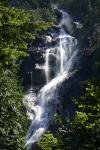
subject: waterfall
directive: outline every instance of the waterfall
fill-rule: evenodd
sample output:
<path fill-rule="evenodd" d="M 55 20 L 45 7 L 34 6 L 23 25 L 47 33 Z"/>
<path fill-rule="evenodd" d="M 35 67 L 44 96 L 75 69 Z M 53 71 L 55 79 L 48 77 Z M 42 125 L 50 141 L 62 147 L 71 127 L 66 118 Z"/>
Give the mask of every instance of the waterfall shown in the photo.
<path fill-rule="evenodd" d="M 62 11 L 62 19 L 60 23 L 60 27 L 59 29 L 60 33 L 59 34 L 56 38 L 57 40 L 57 45 L 46 50 L 45 55 L 45 62 L 44 69 L 46 77 L 46 84 L 42 87 L 37 96 L 37 105 L 33 104 L 31 109 L 34 111 L 35 115 L 35 116 L 32 121 L 32 123 L 29 129 L 26 140 L 26 145 L 29 145 L 34 143 L 38 141 L 46 130 L 48 129 L 49 125 L 52 121 L 54 116 L 55 111 L 54 107 L 56 107 L 58 101 L 57 96 L 57 91 L 60 85 L 66 80 L 76 71 L 77 67 L 76 65 L 78 53 L 77 43 L 77 39 L 67 33 L 66 33 L 65 29 L 63 25 L 65 24 L 69 31 L 69 24 L 72 29 L 71 19 L 69 15 L 65 12 Z M 54 72 L 54 76 L 52 77 L 50 76 L 50 72 Z M 54 61 L 52 62 L 49 60 L 53 59 Z"/>

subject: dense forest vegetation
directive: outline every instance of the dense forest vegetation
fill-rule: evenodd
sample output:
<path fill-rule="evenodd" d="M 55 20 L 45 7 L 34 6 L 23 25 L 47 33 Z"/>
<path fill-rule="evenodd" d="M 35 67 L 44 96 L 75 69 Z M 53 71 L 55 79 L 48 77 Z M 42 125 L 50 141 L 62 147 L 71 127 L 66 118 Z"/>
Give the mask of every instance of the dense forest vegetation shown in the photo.
<path fill-rule="evenodd" d="M 56 131 L 51 130 L 46 132 L 42 138 L 37 144 L 41 150 L 100 150 L 100 50 L 100 9 L 100 0 L 50 0 L 13 0 L 1 0 L 0 3 L 0 68 L 0 107 L 1 105 L 0 114 L 0 150 L 25 150 L 25 137 L 28 127 L 28 121 L 25 113 L 25 109 L 22 103 L 23 93 L 23 88 L 22 83 L 20 79 L 20 58 L 29 56 L 29 54 L 27 50 L 30 42 L 35 40 L 39 35 L 40 32 L 44 32 L 57 22 L 56 15 L 54 11 L 51 6 L 54 4 L 63 9 L 66 10 L 81 23 L 83 27 L 78 29 L 75 34 L 78 38 L 81 44 L 82 53 L 82 57 L 87 60 L 88 64 L 84 70 L 91 70 L 90 74 L 81 81 L 80 85 L 84 91 L 81 96 L 71 97 L 71 99 L 75 105 L 76 108 L 74 116 L 73 116 L 68 119 L 67 117 L 63 117 L 59 114 L 55 114 L 56 126 Z"/>

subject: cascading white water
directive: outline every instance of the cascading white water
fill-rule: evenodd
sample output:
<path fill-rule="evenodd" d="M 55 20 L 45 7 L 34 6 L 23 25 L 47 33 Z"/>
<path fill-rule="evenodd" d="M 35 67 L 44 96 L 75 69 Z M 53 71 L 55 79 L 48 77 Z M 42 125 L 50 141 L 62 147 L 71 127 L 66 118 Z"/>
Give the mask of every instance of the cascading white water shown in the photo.
<path fill-rule="evenodd" d="M 77 39 L 66 33 L 66 32 L 63 26 L 64 25 L 66 21 L 64 20 L 68 18 L 67 22 L 68 24 L 68 29 L 71 22 L 69 22 L 69 17 L 67 13 L 63 12 L 62 13 L 63 17 L 62 18 L 62 25 L 60 28 L 60 33 L 58 37 L 57 36 L 58 41 L 57 46 L 54 47 L 46 50 L 45 57 L 45 64 L 44 68 L 46 76 L 46 84 L 39 92 L 37 98 L 37 105 L 33 105 L 32 108 L 33 109 L 35 113 L 35 117 L 32 122 L 31 126 L 29 129 L 26 141 L 26 145 L 29 145 L 38 141 L 41 137 L 48 127 L 52 119 L 53 121 L 53 116 L 55 112 L 55 109 L 52 108 L 56 107 L 57 101 L 57 95 L 56 97 L 58 87 L 60 86 L 63 81 L 67 79 L 72 75 L 76 68 L 74 68 L 75 64 L 77 60 L 77 55 L 78 51 L 77 46 Z M 53 79 L 50 79 L 50 70 L 51 68 L 55 68 L 54 71 L 55 71 L 55 75 Z M 54 57 L 55 61 L 55 64 L 50 64 L 50 60 L 53 55 Z M 65 17 L 66 15 L 67 17 L 67 18 Z"/>
<path fill-rule="evenodd" d="M 44 69 L 46 76 L 46 81 L 48 84 L 49 80 L 49 76 L 50 78 L 49 73 L 49 57 L 50 49 L 47 49 L 46 55 L 45 58 L 46 56 L 45 61 L 45 69 Z"/>

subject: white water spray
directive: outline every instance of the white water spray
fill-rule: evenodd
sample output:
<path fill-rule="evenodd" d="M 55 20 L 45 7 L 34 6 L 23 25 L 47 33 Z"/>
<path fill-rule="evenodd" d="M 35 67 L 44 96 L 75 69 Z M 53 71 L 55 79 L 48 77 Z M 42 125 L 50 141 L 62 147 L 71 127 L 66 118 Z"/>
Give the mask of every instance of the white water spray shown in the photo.
<path fill-rule="evenodd" d="M 60 33 L 58 37 L 57 36 L 58 41 L 57 46 L 54 47 L 50 49 L 47 49 L 45 55 L 45 64 L 44 68 L 46 76 L 46 85 L 40 90 L 38 95 L 37 98 L 37 105 L 33 105 L 32 108 L 33 109 L 35 113 L 35 117 L 32 121 L 32 123 L 29 129 L 26 141 L 26 145 L 29 145 L 34 143 L 38 141 L 41 137 L 48 127 L 51 121 L 52 119 L 53 121 L 53 116 L 55 112 L 55 109 L 53 109 L 57 104 L 57 97 L 56 99 L 57 90 L 59 86 L 63 81 L 67 79 L 72 75 L 76 68 L 75 69 L 75 64 L 77 60 L 77 55 L 78 51 L 77 46 L 77 39 L 66 33 L 64 28 L 63 25 L 64 24 L 66 23 L 65 18 L 66 20 L 68 17 L 67 23 L 68 29 L 69 27 L 69 23 L 71 27 L 72 26 L 68 15 L 67 13 L 67 18 L 66 17 L 66 13 L 64 12 L 62 12 L 63 17 L 62 18 L 62 26 L 60 29 Z M 53 79 L 50 79 L 50 70 L 51 68 L 55 68 L 54 71 L 55 71 L 55 75 Z M 50 62 L 51 56 L 55 56 L 55 64 L 50 64 Z"/>
<path fill-rule="evenodd" d="M 50 49 L 47 49 L 46 55 L 45 58 L 45 69 L 44 69 L 46 77 L 46 81 L 48 84 L 49 80 L 49 76 L 50 78 L 49 73 L 49 59 Z"/>

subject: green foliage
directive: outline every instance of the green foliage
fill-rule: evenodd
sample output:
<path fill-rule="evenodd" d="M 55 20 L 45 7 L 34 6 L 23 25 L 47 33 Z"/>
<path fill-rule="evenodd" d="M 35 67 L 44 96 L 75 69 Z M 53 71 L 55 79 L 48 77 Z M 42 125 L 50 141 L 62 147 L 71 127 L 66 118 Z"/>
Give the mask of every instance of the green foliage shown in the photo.
<path fill-rule="evenodd" d="M 5 150 L 25 150 L 24 143 L 25 145 L 24 140 L 26 132 L 27 121 L 23 107 L 22 100 L 23 97 L 23 93 L 21 87 L 19 83 L 20 81 L 18 77 L 18 72 L 19 68 L 18 59 L 21 57 L 26 56 L 28 55 L 27 50 L 28 45 L 31 41 L 35 39 L 35 37 L 39 31 L 44 30 L 45 30 L 50 27 L 52 23 L 51 22 L 47 22 L 41 19 L 37 19 L 37 21 L 34 21 L 33 16 L 35 15 L 34 12 L 27 11 L 8 6 L 8 1 L 2 1 L 0 4 L 0 69 L 1 67 L 0 74 L 0 103 L 1 109 L 0 113 L 1 117 L 0 120 L 0 149 Z"/>
<path fill-rule="evenodd" d="M 29 21 L 29 16 L 26 15 L 24 11 L 18 10 L 14 8 L 6 7 L 5 7 L 1 5 L 0 8 L 0 63 L 7 65 L 13 63 L 14 60 L 21 56 L 25 55 L 27 54 L 23 52 L 27 49 L 27 41 L 26 43 L 27 36 L 27 32 L 24 33 L 23 29 L 23 25 L 27 22 Z"/>
<path fill-rule="evenodd" d="M 0 122 L 0 149 L 5 150 L 11 150 L 16 149 L 20 150 L 24 149 L 24 140 L 27 122 L 26 117 L 22 109 L 22 92 L 21 88 L 19 84 L 19 80 L 17 77 L 17 70 L 16 60 L 21 56 L 26 56 L 26 52 L 24 52 L 27 48 L 27 44 L 26 39 L 29 38 L 25 35 L 27 31 L 24 32 L 23 27 L 29 20 L 29 15 L 24 12 L 25 11 L 17 10 L 17 9 L 5 6 L 5 2 L 4 5 L 0 5 L 0 68 L 1 66 L 0 75 L 0 104 L 1 108 L 0 115 L 1 115 Z"/>
<path fill-rule="evenodd" d="M 16 149 L 17 150 L 23 150 L 24 148 L 24 139 L 26 130 L 27 122 L 25 114 L 22 107 L 22 91 L 15 73 L 15 71 L 11 72 L 9 70 L 3 71 L 4 70 L 0 71 L 0 104 L 1 108 L 0 113 L 1 118 L 0 119 L 0 149 L 5 150 L 12 150 Z"/>
<path fill-rule="evenodd" d="M 34 22 L 33 16 L 36 16 L 31 13 L 35 13 L 33 12 L 27 12 L 23 10 L 18 9 L 11 7 L 7 7 L 0 5 L 0 41 L 0 61 L 5 64 L 11 64 L 13 61 L 21 56 L 25 56 L 26 54 L 27 47 L 30 40 L 34 40 L 35 37 L 38 31 L 45 30 L 47 30 L 52 24 L 52 22 L 46 22 L 42 20 L 36 19 L 38 20 Z"/>
<path fill-rule="evenodd" d="M 93 79 L 89 81 L 86 89 L 86 94 L 79 99 L 76 100 L 76 104 L 79 110 L 79 111 L 76 112 L 76 115 L 73 122 L 73 128 L 75 132 L 76 135 L 75 138 L 78 143 L 80 148 L 85 149 L 99 149 L 100 147 L 99 141 L 100 137 L 100 91 L 100 80 L 98 77 L 97 79 Z"/>
<path fill-rule="evenodd" d="M 74 120 L 74 126 L 77 126 L 77 129 L 80 128 L 79 123 L 80 125 L 84 125 L 88 119 L 88 116 L 86 115 L 86 113 L 83 113 L 83 112 L 76 112 L 76 116 Z M 78 125 L 78 126 L 77 126 Z"/>
<path fill-rule="evenodd" d="M 40 146 L 42 150 L 54 150 L 52 149 L 56 150 L 59 150 L 58 145 L 58 141 L 56 137 L 54 137 L 52 133 L 48 131 L 48 132 L 44 134 L 44 135 L 40 141 L 38 145 Z"/>

